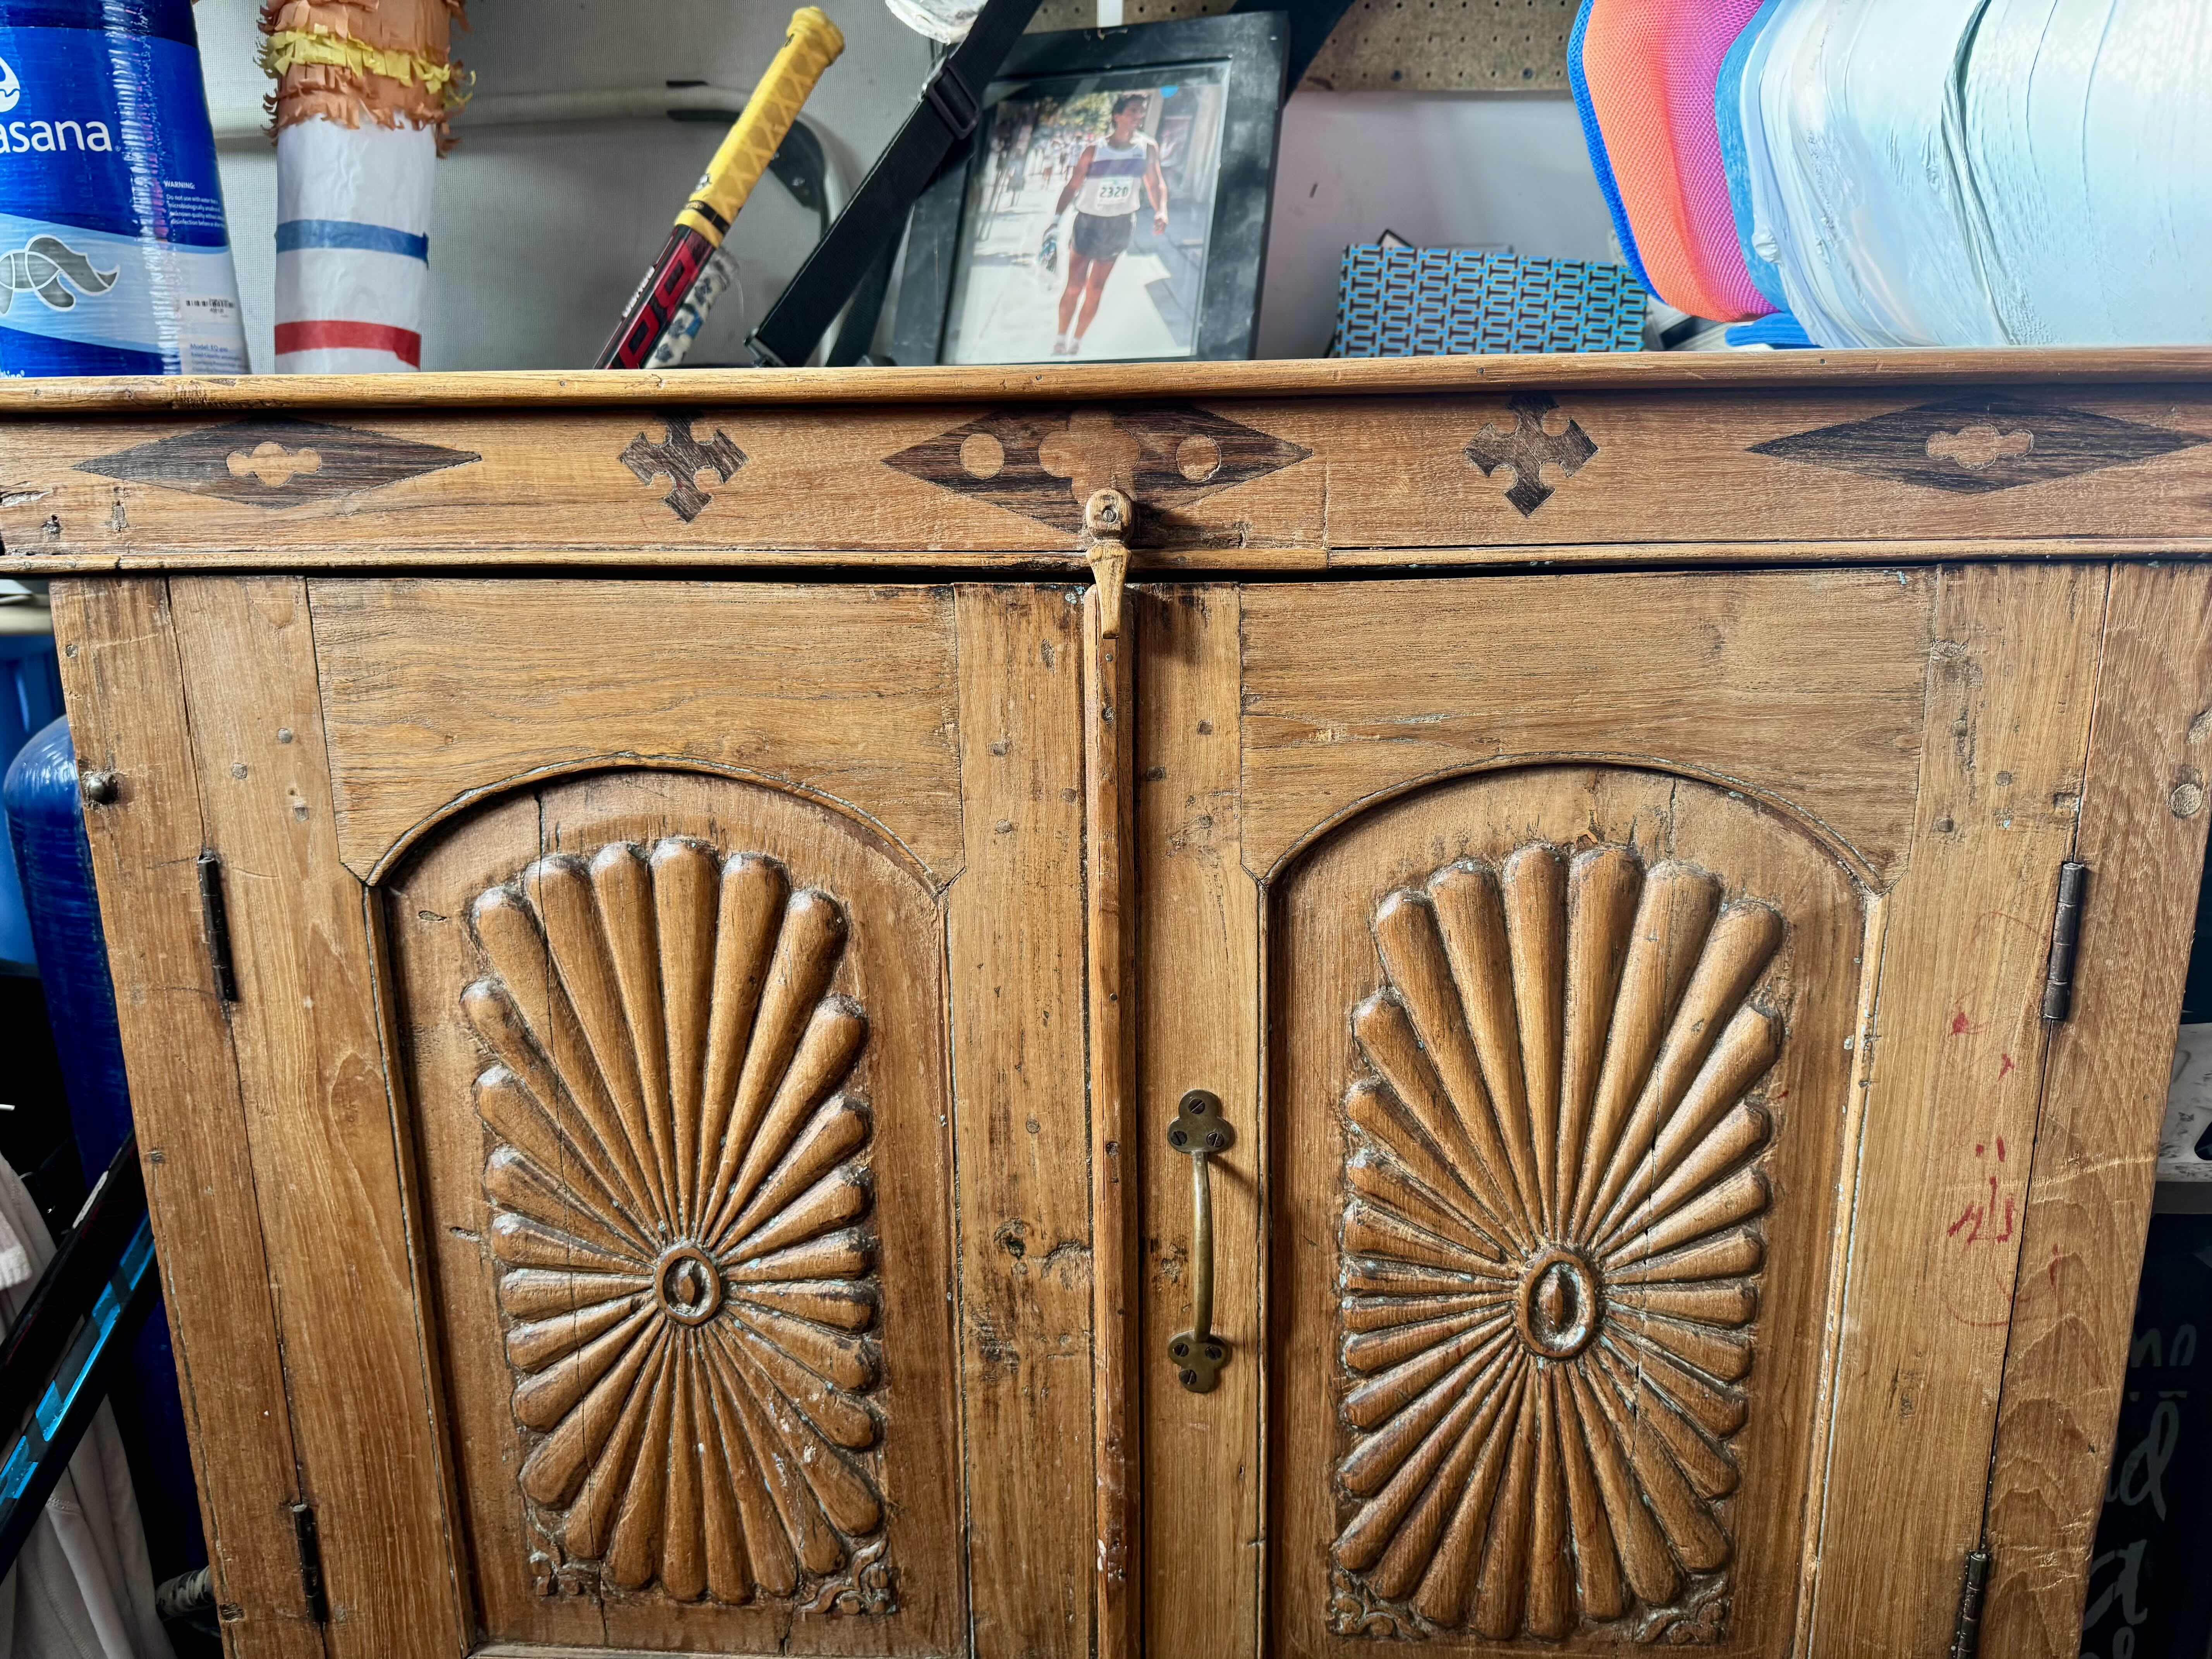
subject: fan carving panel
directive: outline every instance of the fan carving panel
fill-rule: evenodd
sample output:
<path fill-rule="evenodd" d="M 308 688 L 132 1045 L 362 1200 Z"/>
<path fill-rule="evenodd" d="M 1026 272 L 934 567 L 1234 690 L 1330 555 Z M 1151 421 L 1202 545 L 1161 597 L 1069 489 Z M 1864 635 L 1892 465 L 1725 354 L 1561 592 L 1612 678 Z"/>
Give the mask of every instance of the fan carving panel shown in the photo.
<path fill-rule="evenodd" d="M 835 897 L 793 884 L 774 860 L 672 838 L 544 859 L 474 900 L 469 922 L 485 972 L 461 994 L 465 1016 L 491 1060 L 475 1079 L 475 1107 L 495 1142 L 483 1172 L 514 1415 L 525 1443 L 518 1484 L 542 1544 L 535 1560 L 543 1587 L 605 1587 L 738 1605 L 770 1596 L 823 1611 L 890 1612 L 894 1605 L 876 1465 L 878 1298 L 868 1169 L 870 1110 L 846 1085 L 867 1041 L 865 1011 L 831 989 L 848 922 Z"/>
<path fill-rule="evenodd" d="M 1782 1021 L 1752 1000 L 1786 931 L 1778 913 L 1682 863 L 1644 868 L 1632 848 L 1605 844 L 1575 855 L 1539 842 L 1493 866 L 1462 860 L 1385 897 L 1372 919 L 1385 983 L 1352 1011 L 1351 1029 L 1367 1071 L 1347 1091 L 1339 1309 L 1347 1448 L 1338 1464 L 1330 1623 L 1339 1635 L 1411 1637 L 1462 1629 L 1481 1637 L 1712 1642 L 1726 1633 L 1732 1543 L 1726 1501 L 1741 1476 L 1731 1443 L 1746 1422 L 1771 1185 L 1761 1167 L 1771 1121 L 1753 1094 L 1780 1053 Z"/>

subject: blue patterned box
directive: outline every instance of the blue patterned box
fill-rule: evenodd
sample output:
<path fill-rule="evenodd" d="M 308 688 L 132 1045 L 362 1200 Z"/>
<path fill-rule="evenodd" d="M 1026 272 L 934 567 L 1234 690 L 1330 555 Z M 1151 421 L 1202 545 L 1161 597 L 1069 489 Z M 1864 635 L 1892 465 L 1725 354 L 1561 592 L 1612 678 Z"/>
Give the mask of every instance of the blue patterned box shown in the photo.
<path fill-rule="evenodd" d="M 1484 353 L 1640 350 L 1646 294 L 1626 268 L 1610 264 L 1522 257 L 1477 251 L 1354 246 L 1345 252 L 1334 356 L 1347 357 Z"/>

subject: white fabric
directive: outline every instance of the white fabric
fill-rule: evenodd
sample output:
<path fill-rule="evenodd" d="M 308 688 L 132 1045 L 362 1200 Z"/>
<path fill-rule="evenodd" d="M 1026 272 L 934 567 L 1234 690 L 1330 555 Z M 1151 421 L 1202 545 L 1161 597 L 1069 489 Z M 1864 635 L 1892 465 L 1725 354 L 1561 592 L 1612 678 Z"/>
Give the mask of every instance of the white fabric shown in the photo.
<path fill-rule="evenodd" d="M 1786 78 L 1769 86 L 1769 112 L 1786 111 L 1789 124 L 1781 131 L 1793 162 L 1785 187 L 1804 264 L 1796 278 L 1832 329 L 1824 343 L 1870 346 L 2000 345 L 2006 338 L 1981 268 L 1980 251 L 1971 224 L 1958 88 L 1976 25 L 1988 0 L 1813 0 L 1796 12 L 1796 50 Z"/>
<path fill-rule="evenodd" d="M 109 1407 L 103 1402 L 11 1571 L 0 1583 L 0 1659 L 173 1659 L 173 1651 L 158 1620 L 147 1548 L 122 1444 Z M 0 1160 L 0 1320 L 13 1322 L 54 1251 L 43 1220 L 15 1172 Z"/>
<path fill-rule="evenodd" d="M 2204 0 L 1782 0 L 1752 48 L 1741 93 L 1754 248 L 1777 263 L 1790 308 L 1812 340 L 1824 346 L 2198 343 L 2212 340 L 2212 6 Z"/>
<path fill-rule="evenodd" d="M 2203 0 L 1989 0 L 1965 73 L 1963 100 L 1967 152 L 1984 222 L 1996 301 L 2013 342 L 2024 344 L 2199 343 L 2212 340 L 2212 9 Z"/>

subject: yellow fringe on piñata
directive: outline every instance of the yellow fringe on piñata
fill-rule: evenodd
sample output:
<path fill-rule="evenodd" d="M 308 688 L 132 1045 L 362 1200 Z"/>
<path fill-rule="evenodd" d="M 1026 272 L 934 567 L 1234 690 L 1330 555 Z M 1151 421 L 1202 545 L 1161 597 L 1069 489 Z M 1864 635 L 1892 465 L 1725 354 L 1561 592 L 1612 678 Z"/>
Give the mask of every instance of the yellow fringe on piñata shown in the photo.
<path fill-rule="evenodd" d="M 450 25 L 457 20 L 466 27 L 460 0 L 266 0 L 261 13 L 261 65 L 278 83 L 267 102 L 274 130 L 315 117 L 356 128 L 364 117 L 386 127 L 436 128 L 441 150 L 451 141 L 445 122 L 465 101 L 471 76 L 447 57 Z"/>
<path fill-rule="evenodd" d="M 265 39 L 260 54 L 261 66 L 273 78 L 279 78 L 297 64 L 315 64 L 347 68 L 362 76 L 377 75 L 422 87 L 425 91 L 443 95 L 449 110 L 465 101 L 465 94 L 451 89 L 459 72 L 451 63 L 436 63 L 413 52 L 372 46 L 361 40 L 340 37 L 319 27 L 310 31 L 284 30 L 274 32 Z"/>

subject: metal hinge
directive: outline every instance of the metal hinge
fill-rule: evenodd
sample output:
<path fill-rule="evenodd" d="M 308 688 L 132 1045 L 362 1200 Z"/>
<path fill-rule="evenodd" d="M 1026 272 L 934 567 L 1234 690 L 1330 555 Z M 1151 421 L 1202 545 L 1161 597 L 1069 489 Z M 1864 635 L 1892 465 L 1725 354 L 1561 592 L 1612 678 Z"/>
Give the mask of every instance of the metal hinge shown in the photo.
<path fill-rule="evenodd" d="M 295 1525 L 302 1589 L 308 1618 L 319 1625 L 329 1623 L 329 1607 L 325 1592 L 318 1524 L 313 1507 L 304 1502 L 289 1504 Z"/>
<path fill-rule="evenodd" d="M 2043 1019 L 2060 1024 L 2069 1018 L 2082 909 L 2089 872 L 2087 865 L 2069 860 L 2060 866 L 2058 890 L 2042 1007 Z"/>
<path fill-rule="evenodd" d="M 205 940 L 218 997 L 228 1005 L 239 1001 L 220 858 L 214 851 L 203 851 L 197 862 Z"/>
<path fill-rule="evenodd" d="M 1978 1547 L 1967 1554 L 1949 1659 L 1976 1659 L 1978 1651 L 1981 1617 L 1991 1558 L 1987 1547 Z"/>

